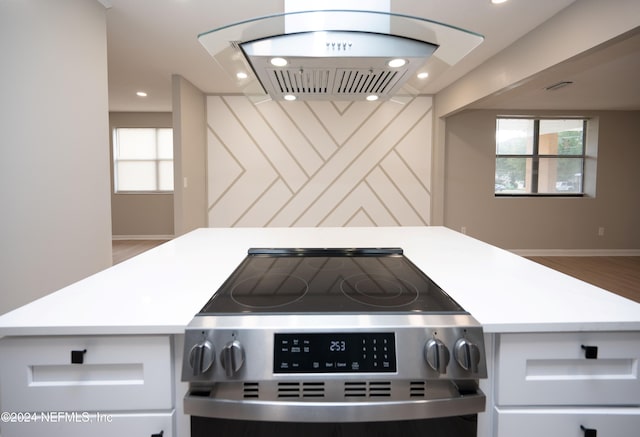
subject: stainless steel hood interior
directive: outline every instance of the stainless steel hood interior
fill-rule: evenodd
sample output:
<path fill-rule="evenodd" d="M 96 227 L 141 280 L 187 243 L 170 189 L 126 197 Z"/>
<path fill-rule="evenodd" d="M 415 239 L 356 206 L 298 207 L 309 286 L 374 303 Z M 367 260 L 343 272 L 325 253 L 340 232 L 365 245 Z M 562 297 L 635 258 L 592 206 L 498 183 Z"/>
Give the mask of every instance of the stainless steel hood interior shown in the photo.
<path fill-rule="evenodd" d="M 446 73 L 447 69 L 459 61 L 483 41 L 483 36 L 465 30 L 421 18 L 378 11 L 325 10 L 286 13 L 252 19 L 209 31 L 198 36 L 199 41 L 219 64 L 236 82 L 239 91 L 256 101 L 292 99 L 309 100 L 339 100 L 392 99 L 401 103 L 419 94 L 425 80 L 417 78 L 419 73 L 427 73 L 430 79 Z M 377 32 L 358 24 L 376 21 L 388 20 L 387 31 Z M 305 26 L 287 32 L 287 21 L 293 18 Z M 271 63 L 272 58 L 286 59 L 286 65 L 276 66 Z M 402 58 L 404 65 L 397 67 L 389 66 L 389 61 Z"/>
<path fill-rule="evenodd" d="M 401 87 L 406 78 L 411 76 L 438 47 L 433 44 L 397 36 L 364 32 L 322 31 L 288 34 L 239 44 L 242 50 L 267 93 L 275 99 L 285 98 L 314 99 L 358 100 L 363 98 L 382 99 L 393 96 Z M 287 61 L 285 66 L 274 66 L 271 61 L 275 58 Z M 389 66 L 389 62 L 396 59 L 403 65 Z"/>

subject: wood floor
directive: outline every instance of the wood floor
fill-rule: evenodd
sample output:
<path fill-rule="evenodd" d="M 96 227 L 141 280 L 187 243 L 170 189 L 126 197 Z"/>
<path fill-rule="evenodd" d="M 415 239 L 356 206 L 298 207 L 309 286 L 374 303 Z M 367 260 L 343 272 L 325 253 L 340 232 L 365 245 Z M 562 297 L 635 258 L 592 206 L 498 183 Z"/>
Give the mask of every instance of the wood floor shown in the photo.
<path fill-rule="evenodd" d="M 580 257 L 556 256 L 554 257 L 527 257 L 531 260 L 549 267 L 640 303 L 640 257 L 628 257 L 624 256 L 608 257 Z M 116 264 L 161 244 L 167 240 L 113 240 L 113 264 Z"/>
<path fill-rule="evenodd" d="M 139 254 L 166 242 L 168 240 L 112 240 L 112 253 L 113 265 L 117 264 Z"/>
<path fill-rule="evenodd" d="M 554 269 L 640 303 L 640 257 L 617 256 L 607 257 L 583 257 L 558 256 L 554 257 L 528 257 L 529 259 Z"/>

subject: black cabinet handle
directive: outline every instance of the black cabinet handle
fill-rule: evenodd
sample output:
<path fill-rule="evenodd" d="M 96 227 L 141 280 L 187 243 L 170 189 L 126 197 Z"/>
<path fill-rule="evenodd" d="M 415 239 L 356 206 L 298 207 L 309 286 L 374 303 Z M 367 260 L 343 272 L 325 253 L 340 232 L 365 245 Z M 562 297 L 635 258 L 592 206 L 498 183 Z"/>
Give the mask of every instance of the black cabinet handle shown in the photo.
<path fill-rule="evenodd" d="M 580 427 L 584 434 L 584 437 L 597 437 L 597 430 L 593 429 L 588 429 L 581 425 Z"/>
<path fill-rule="evenodd" d="M 71 353 L 71 363 L 74 364 L 83 364 L 84 360 L 84 354 L 88 351 L 85 349 L 83 350 L 72 350 Z"/>
<path fill-rule="evenodd" d="M 160 433 L 152 434 L 151 437 L 163 437 L 164 431 L 162 431 L 164 430 L 160 431 Z"/>
<path fill-rule="evenodd" d="M 598 355 L 598 347 L 596 346 L 591 346 L 581 345 L 581 347 L 585 352 L 585 358 L 588 359 L 597 359 Z"/>

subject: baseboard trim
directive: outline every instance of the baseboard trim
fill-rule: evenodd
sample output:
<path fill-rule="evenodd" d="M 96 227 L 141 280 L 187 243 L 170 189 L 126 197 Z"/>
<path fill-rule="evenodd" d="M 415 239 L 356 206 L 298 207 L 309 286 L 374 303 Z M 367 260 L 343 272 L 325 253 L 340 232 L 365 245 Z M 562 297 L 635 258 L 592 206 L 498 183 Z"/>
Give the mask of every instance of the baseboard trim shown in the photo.
<path fill-rule="evenodd" d="M 640 249 L 510 249 L 509 251 L 515 254 L 525 257 L 560 256 L 583 257 L 623 256 L 640 256 Z"/>
<path fill-rule="evenodd" d="M 174 238 L 174 235 L 112 235 L 112 240 L 170 240 Z"/>

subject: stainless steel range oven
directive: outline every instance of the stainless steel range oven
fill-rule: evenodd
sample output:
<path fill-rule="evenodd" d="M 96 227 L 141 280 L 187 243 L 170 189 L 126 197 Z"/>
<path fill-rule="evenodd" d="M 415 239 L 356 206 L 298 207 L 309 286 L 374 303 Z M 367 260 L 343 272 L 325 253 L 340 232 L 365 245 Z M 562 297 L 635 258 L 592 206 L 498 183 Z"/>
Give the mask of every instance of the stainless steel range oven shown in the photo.
<path fill-rule="evenodd" d="M 182 379 L 190 384 L 184 402 L 185 412 L 191 416 L 193 435 L 250 433 L 254 435 L 333 435 L 366 433 L 370 435 L 416 435 L 427 432 L 431 435 L 476 436 L 475 417 L 485 409 L 485 397 L 478 387 L 479 378 L 486 378 L 483 332 L 479 323 L 396 248 L 368 249 L 251 249 L 245 259 L 186 328 Z"/>

